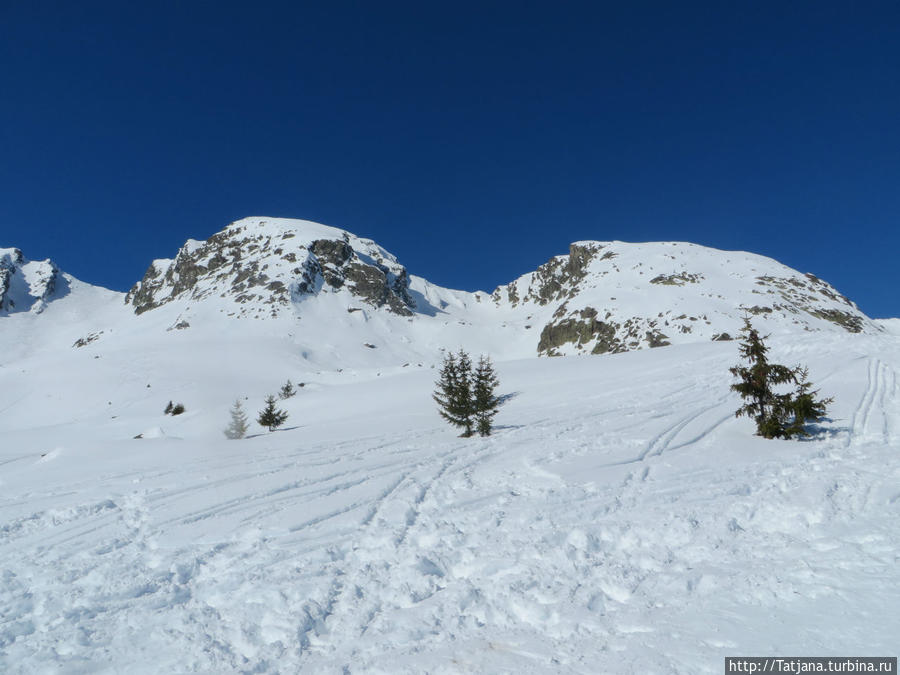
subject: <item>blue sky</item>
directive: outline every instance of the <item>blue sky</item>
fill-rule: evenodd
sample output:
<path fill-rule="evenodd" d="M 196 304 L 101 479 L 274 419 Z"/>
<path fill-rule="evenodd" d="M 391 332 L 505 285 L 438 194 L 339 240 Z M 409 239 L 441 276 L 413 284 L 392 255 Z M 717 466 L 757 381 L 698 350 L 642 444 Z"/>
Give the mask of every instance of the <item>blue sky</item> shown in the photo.
<path fill-rule="evenodd" d="M 32 259 L 51 257 L 65 270 L 86 281 L 123 291 L 141 277 L 151 258 L 172 257 L 186 238 L 206 238 L 234 220 L 249 215 L 299 217 L 341 227 L 376 240 L 416 274 L 451 288 L 490 290 L 536 267 L 577 240 L 677 240 L 760 253 L 830 281 L 873 317 L 900 316 L 897 283 L 900 199 L 900 6 L 896 3 L 446 2 L 53 2 L 6 0 L 0 3 L 0 246 L 18 246 Z"/>

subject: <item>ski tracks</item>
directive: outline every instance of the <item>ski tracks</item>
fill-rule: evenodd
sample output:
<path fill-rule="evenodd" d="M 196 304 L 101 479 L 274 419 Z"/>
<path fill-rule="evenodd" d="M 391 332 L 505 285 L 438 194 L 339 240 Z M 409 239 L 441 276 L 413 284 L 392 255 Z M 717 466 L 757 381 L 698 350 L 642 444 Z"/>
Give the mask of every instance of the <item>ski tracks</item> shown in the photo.
<path fill-rule="evenodd" d="M 846 445 L 864 445 L 870 443 L 881 443 L 888 444 L 895 441 L 895 433 L 897 409 L 897 380 L 896 371 L 888 364 L 876 357 L 868 358 L 866 386 L 853 413 Z"/>
<path fill-rule="evenodd" d="M 431 525 L 431 513 L 425 513 L 436 505 L 429 498 L 432 490 L 458 461 L 455 450 L 437 456 L 404 473 L 375 499 L 344 554 L 332 564 L 332 581 L 327 600 L 310 627 L 315 634 L 308 636 L 308 641 L 314 650 L 327 653 L 334 651 L 343 642 L 363 637 L 386 607 L 394 609 L 419 602 L 437 590 L 437 584 L 426 583 L 424 590 L 414 577 L 433 576 L 434 569 L 419 564 L 417 541 L 411 541 L 417 529 Z"/>
<path fill-rule="evenodd" d="M 686 414 L 679 415 L 674 422 L 668 424 L 655 434 L 634 458 L 608 464 L 609 467 L 624 466 L 637 466 L 629 471 L 614 494 L 612 510 L 618 510 L 627 505 L 632 508 L 637 504 L 645 490 L 654 466 L 667 453 L 701 442 L 711 436 L 714 431 L 734 416 L 733 412 L 721 413 L 728 401 L 727 397 L 722 397 L 714 403 L 706 405 L 696 402 L 697 408 L 690 409 Z"/>

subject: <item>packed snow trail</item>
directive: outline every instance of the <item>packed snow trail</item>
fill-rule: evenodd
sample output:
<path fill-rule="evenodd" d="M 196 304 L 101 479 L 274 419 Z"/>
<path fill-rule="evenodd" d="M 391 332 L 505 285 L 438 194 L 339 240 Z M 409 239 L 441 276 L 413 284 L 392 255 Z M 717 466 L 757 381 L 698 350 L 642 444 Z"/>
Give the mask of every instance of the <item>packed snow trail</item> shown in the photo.
<path fill-rule="evenodd" d="M 808 442 L 765 441 L 752 436 L 752 421 L 733 418 L 738 401 L 728 390 L 727 367 L 735 363 L 735 345 L 703 344 L 604 357 L 533 360 L 500 364 L 501 388 L 510 395 L 491 438 L 460 439 L 440 421 L 430 400 L 432 372 L 303 391 L 289 403 L 296 427 L 239 441 L 219 440 L 226 411 L 210 411 L 209 433 L 136 440 L 109 435 L 80 436 L 65 426 L 4 434 L 0 471 L 0 669 L 9 673 L 304 672 L 720 673 L 724 656 L 741 654 L 894 655 L 900 633 L 900 440 L 898 436 L 900 351 L 895 338 L 810 339 L 774 347 L 776 360 L 809 362 L 812 381 L 834 400 L 831 417 Z"/>

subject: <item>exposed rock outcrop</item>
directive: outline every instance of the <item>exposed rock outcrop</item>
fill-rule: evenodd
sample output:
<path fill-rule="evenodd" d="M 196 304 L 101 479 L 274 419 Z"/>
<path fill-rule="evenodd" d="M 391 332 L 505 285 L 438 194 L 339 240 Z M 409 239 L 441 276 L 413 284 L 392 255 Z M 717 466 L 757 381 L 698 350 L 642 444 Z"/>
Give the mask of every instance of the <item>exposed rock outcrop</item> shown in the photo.
<path fill-rule="evenodd" d="M 579 283 L 587 274 L 588 265 L 599 253 L 605 247 L 601 244 L 591 242 L 571 243 L 569 255 L 555 257 L 539 267 L 530 276 L 529 282 L 521 299 L 517 281 L 502 287 L 497 288 L 492 295 L 495 302 L 499 303 L 505 294 L 507 302 L 514 306 L 521 301 L 530 301 L 542 305 L 572 297 L 576 291 Z"/>
<path fill-rule="evenodd" d="M 359 300 L 402 316 L 411 316 L 415 305 L 409 290 L 409 278 L 405 269 L 389 254 L 371 241 L 358 238 L 344 231 L 310 223 L 306 228 L 301 221 L 246 219 L 233 224 L 203 242 L 189 240 L 172 260 L 155 260 L 142 278 L 126 295 L 125 302 L 132 305 L 137 315 L 177 300 L 199 301 L 214 295 L 230 299 L 241 307 L 234 312 L 238 316 L 261 316 L 275 314 L 310 295 L 345 290 Z"/>
<path fill-rule="evenodd" d="M 13 276 L 20 265 L 24 263 L 24 258 L 20 249 L 0 249 L 0 311 L 9 311 L 14 303 L 10 296 L 10 292 Z"/>

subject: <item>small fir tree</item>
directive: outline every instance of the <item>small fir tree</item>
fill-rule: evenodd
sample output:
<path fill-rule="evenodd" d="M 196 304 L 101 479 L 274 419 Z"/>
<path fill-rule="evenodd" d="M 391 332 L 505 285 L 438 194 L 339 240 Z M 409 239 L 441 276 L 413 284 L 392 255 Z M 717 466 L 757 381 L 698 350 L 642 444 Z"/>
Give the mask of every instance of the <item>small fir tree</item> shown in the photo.
<path fill-rule="evenodd" d="M 807 380 L 807 369 L 800 366 L 793 368 L 769 362 L 766 355 L 768 351 L 763 338 L 752 326 L 749 319 L 744 318 L 743 339 L 739 347 L 741 356 L 749 363 L 745 366 L 735 366 L 729 371 L 741 380 L 730 387 L 746 401 L 736 412 L 736 416 L 746 415 L 757 423 L 757 435 L 767 438 L 788 438 L 799 435 L 809 435 L 804 426 L 810 421 L 818 421 L 825 415 L 826 407 L 833 399 L 815 399 L 817 391 L 810 391 L 812 385 Z M 786 384 L 794 384 L 797 388 L 794 397 L 789 393 L 777 393 L 774 388 Z"/>
<path fill-rule="evenodd" d="M 296 390 L 290 380 L 288 379 L 281 389 L 279 393 L 279 397 L 283 400 L 293 397 L 296 393 Z"/>
<path fill-rule="evenodd" d="M 494 393 L 499 383 L 491 361 L 487 356 L 481 356 L 475 372 L 473 390 L 476 425 L 478 432 L 481 436 L 490 436 L 492 429 L 492 421 L 498 410 L 501 401 Z"/>
<path fill-rule="evenodd" d="M 166 406 L 164 410 L 164 414 L 167 415 L 171 414 L 173 409 L 173 402 L 170 400 Z"/>
<path fill-rule="evenodd" d="M 265 407 L 260 413 L 257 422 L 262 426 L 267 427 L 270 432 L 273 431 L 284 423 L 288 417 L 288 413 L 282 410 L 276 408 L 276 398 L 273 394 L 265 398 Z"/>
<path fill-rule="evenodd" d="M 229 439 L 240 439 L 244 438 L 248 429 L 247 418 L 239 399 L 234 402 L 230 412 L 231 420 L 229 425 L 224 432 L 225 436 Z"/>
<path fill-rule="evenodd" d="M 817 422 L 823 419 L 827 413 L 827 406 L 835 400 L 831 397 L 824 399 L 816 399 L 819 390 L 810 391 L 813 385 L 808 381 L 808 368 L 798 366 L 795 370 L 796 391 L 791 401 L 791 408 L 790 413 L 793 418 L 792 423 L 786 428 L 786 437 L 810 435 L 805 426 L 810 422 Z"/>
<path fill-rule="evenodd" d="M 474 411 L 472 396 L 471 369 L 471 361 L 469 356 L 461 349 L 458 355 L 448 354 L 445 358 L 436 384 L 437 388 L 433 395 L 434 400 L 438 403 L 440 415 L 452 425 L 463 429 L 462 437 L 469 437 L 473 435 Z"/>

